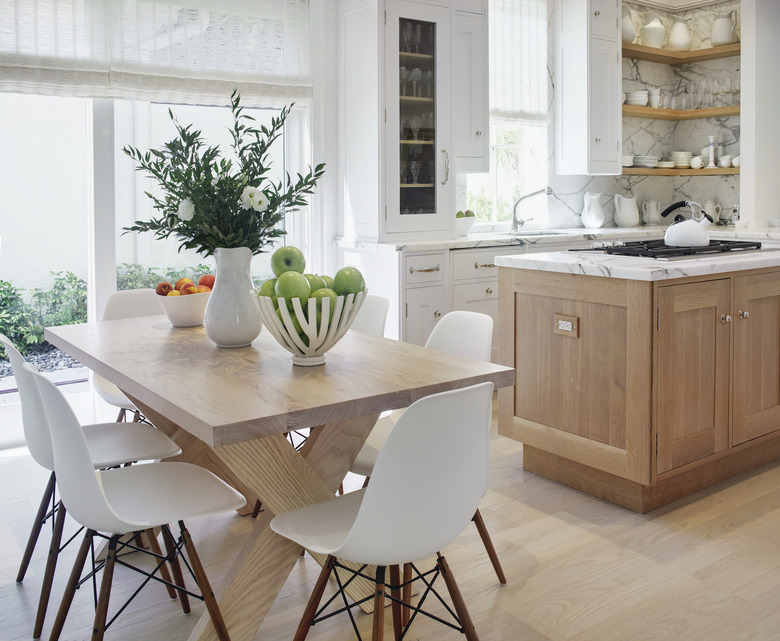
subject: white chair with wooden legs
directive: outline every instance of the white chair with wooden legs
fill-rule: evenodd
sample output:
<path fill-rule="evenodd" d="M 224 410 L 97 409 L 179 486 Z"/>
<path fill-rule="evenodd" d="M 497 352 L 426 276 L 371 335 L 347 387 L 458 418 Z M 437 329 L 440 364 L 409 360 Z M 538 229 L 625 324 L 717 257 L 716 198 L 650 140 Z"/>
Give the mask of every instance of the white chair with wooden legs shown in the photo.
<path fill-rule="evenodd" d="M 52 535 L 32 638 L 40 638 L 59 554 L 66 513 L 66 509 L 56 498 L 56 475 L 47 419 L 35 381 L 30 371 L 35 371 L 26 361 L 7 337 L 0 333 L 0 341 L 11 363 L 21 400 L 24 433 L 27 446 L 33 459 L 51 473 L 30 533 L 17 576 L 17 582 L 23 581 L 43 524 L 53 517 Z M 81 427 L 95 469 L 111 467 L 138 461 L 172 457 L 181 453 L 179 446 L 160 431 L 149 425 L 134 423 L 101 423 Z M 149 542 L 153 547 L 156 540 Z"/>
<path fill-rule="evenodd" d="M 389 300 L 383 297 L 369 294 L 365 298 L 363 304 L 360 309 L 351 326 L 351 329 L 371 334 L 380 337 L 384 336 L 386 321 L 389 308 Z"/>
<path fill-rule="evenodd" d="M 163 314 L 163 311 L 159 301 L 159 295 L 152 289 L 137 289 L 113 292 L 107 300 L 102 320 L 113 320 Z M 133 421 L 137 422 L 141 417 L 140 411 L 135 406 L 118 387 L 97 373 L 93 373 L 93 380 L 95 389 L 102 398 L 109 404 L 119 408 L 118 421 L 124 421 L 128 412 L 132 413 Z"/>
<path fill-rule="evenodd" d="M 435 349 L 453 354 L 485 361 L 490 361 L 492 343 L 493 321 L 489 315 L 468 311 L 453 311 L 444 315 L 434 327 L 426 343 L 426 348 Z M 368 484 L 374 466 L 380 451 L 396 423 L 405 410 L 399 409 L 379 419 L 356 457 L 350 472 L 367 477 L 364 486 Z M 491 538 L 478 509 L 474 513 L 473 519 L 501 585 L 506 584 L 506 578 Z"/>
<path fill-rule="evenodd" d="M 351 605 L 342 594 L 343 602 L 357 632 L 350 608 L 374 598 L 372 641 L 383 640 L 385 597 L 391 600 L 395 639 L 421 614 L 430 615 L 421 608 L 431 591 L 444 603 L 436 591 L 425 585 L 418 604 L 412 607 L 410 582 L 423 576 L 413 563 L 436 553 L 436 568 L 424 580 L 432 587 L 439 574 L 443 577 L 454 606 L 454 623 L 438 620 L 464 633 L 469 641 L 477 641 L 478 637 L 453 575 L 440 551 L 459 535 L 472 517 L 488 487 L 489 457 L 488 433 L 491 419 L 493 383 L 483 384 L 424 397 L 410 406 L 399 419 L 379 454 L 368 487 L 333 499 L 278 515 L 269 524 L 273 530 L 307 549 L 328 557 L 308 603 L 294 639 L 302 641 L 333 599 L 318 609 L 331 572 L 351 572 L 336 559 L 377 566 L 374 594 Z M 416 573 L 416 579 L 400 580 L 401 565 L 405 576 Z M 390 584 L 385 583 L 386 568 L 390 570 Z"/>
<path fill-rule="evenodd" d="M 95 471 L 88 443 L 74 413 L 56 386 L 26 363 L 25 366 L 37 385 L 48 421 L 55 469 L 62 498 L 73 518 L 87 529 L 68 582 L 49 640 L 58 641 L 88 554 L 96 537 L 108 540 L 108 551 L 104 564 L 92 635 L 93 641 L 102 641 L 105 630 L 115 619 L 107 620 L 114 565 L 130 566 L 117 556 L 120 549 L 129 548 L 153 556 L 157 565 L 151 573 L 136 569 L 150 579 L 166 582 L 167 588 L 177 591 L 185 613 L 189 611 L 188 596 L 203 598 L 220 641 L 230 640 L 216 600 L 184 522 L 188 518 L 236 510 L 245 504 L 244 496 L 202 467 L 185 463 L 153 463 Z M 148 532 L 161 527 L 167 551 L 165 556 L 153 547 L 151 551 L 123 542 L 122 536 L 129 533 Z M 197 595 L 186 589 L 178 560 L 185 549 L 188 565 L 201 593 Z M 156 575 L 170 562 L 175 582 L 165 581 Z M 180 534 L 176 539 L 168 526 L 178 521 Z"/>

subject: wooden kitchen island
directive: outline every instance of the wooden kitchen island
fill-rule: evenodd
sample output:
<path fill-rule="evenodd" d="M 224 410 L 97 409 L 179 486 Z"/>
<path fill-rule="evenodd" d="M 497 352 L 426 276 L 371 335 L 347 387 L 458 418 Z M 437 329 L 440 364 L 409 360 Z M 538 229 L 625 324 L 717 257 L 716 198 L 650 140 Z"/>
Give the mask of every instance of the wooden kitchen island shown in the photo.
<path fill-rule="evenodd" d="M 499 257 L 500 363 L 516 368 L 516 386 L 499 391 L 499 433 L 523 442 L 523 469 L 642 513 L 780 457 L 780 250 L 765 250 L 674 261 L 567 252 Z"/>

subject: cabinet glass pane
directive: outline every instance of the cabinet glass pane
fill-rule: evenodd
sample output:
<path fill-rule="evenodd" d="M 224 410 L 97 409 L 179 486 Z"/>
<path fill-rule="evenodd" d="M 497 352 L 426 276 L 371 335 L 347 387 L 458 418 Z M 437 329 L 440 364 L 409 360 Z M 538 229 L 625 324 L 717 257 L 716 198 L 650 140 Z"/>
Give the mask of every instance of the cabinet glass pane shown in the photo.
<path fill-rule="evenodd" d="M 399 86 L 400 142 L 400 215 L 436 214 L 436 209 L 436 68 L 435 51 L 436 23 L 400 18 L 399 23 Z"/>

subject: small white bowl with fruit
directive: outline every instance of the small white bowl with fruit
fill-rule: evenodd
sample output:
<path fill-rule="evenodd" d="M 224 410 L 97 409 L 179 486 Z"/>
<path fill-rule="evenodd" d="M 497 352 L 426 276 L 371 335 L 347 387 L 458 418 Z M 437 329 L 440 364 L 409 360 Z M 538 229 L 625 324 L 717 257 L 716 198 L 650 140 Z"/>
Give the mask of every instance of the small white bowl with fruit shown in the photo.
<path fill-rule="evenodd" d="M 458 236 L 463 237 L 468 236 L 476 220 L 474 212 L 470 210 L 458 211 L 455 218 L 455 231 Z"/>
<path fill-rule="evenodd" d="M 159 295 L 162 308 L 169 320 L 174 327 L 195 327 L 203 324 L 205 308 L 214 283 L 215 277 L 209 273 L 200 277 L 196 285 L 191 278 L 180 278 L 174 285 L 166 281 L 158 284 L 155 291 Z"/>
<path fill-rule="evenodd" d="M 275 276 L 264 281 L 257 290 L 260 314 L 264 324 L 280 345 L 292 354 L 293 365 L 314 366 L 325 363 L 325 354 L 342 338 L 353 322 L 367 294 L 364 279 L 360 271 L 353 267 L 346 267 L 339 270 L 333 278 L 308 273 L 304 274 L 305 260 L 301 251 L 291 245 L 277 249 L 271 257 L 271 266 Z"/>

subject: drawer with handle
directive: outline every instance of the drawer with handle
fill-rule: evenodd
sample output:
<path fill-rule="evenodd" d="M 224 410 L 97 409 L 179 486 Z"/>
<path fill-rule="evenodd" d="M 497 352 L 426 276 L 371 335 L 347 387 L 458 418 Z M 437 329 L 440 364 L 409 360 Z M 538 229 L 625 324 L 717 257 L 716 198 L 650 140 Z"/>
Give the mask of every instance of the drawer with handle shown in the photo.
<path fill-rule="evenodd" d="M 437 252 L 428 254 L 410 255 L 405 257 L 405 283 L 409 285 L 433 283 L 442 281 L 444 276 L 444 252 Z"/>
<path fill-rule="evenodd" d="M 515 254 L 520 253 L 520 249 L 509 247 L 492 247 L 488 249 L 474 250 L 462 250 L 452 251 L 453 281 L 481 278 L 497 278 L 498 269 L 494 261 L 495 256 Z"/>

